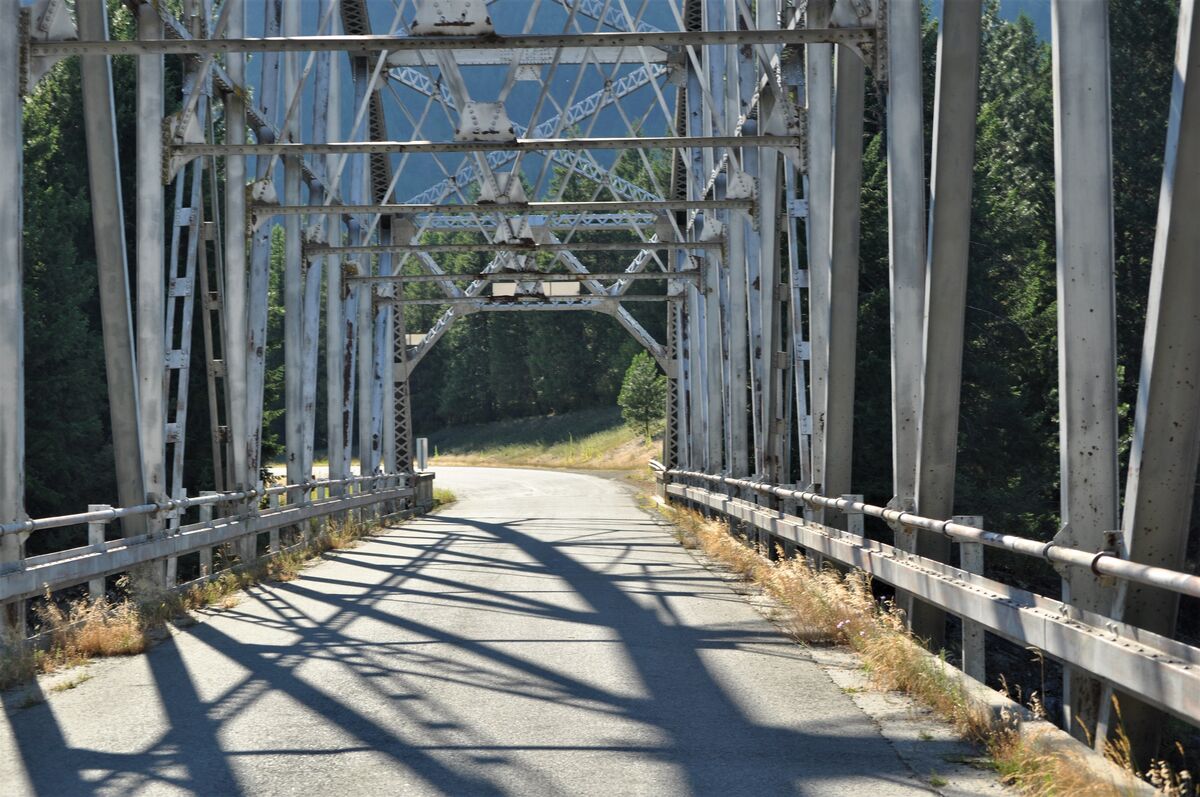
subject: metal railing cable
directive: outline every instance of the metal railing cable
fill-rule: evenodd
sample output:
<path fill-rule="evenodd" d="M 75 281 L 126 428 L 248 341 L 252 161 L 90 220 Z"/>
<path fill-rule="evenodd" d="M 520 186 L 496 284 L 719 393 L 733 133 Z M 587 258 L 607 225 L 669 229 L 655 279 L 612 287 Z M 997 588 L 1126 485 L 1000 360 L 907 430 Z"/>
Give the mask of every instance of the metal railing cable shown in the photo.
<path fill-rule="evenodd" d="M 668 477 L 675 476 L 701 480 L 754 491 L 806 504 L 811 507 L 863 513 L 900 527 L 924 530 L 962 541 L 973 542 L 1052 562 L 1087 568 L 1099 576 L 1107 576 L 1200 598 L 1200 576 L 1123 559 L 1114 551 L 1086 551 L 1018 536 L 989 531 L 948 520 L 931 519 L 909 512 L 841 498 L 833 498 L 815 493 L 762 482 L 676 469 L 663 472 Z"/>
<path fill-rule="evenodd" d="M 340 479 L 310 480 L 295 484 L 275 486 L 262 489 L 218 492 L 145 503 L 127 507 L 113 507 L 97 510 L 0 524 L 0 536 L 21 533 L 26 533 L 87 523 L 108 522 L 124 518 L 216 504 L 226 504 L 286 493 L 291 490 L 310 490 L 320 487 L 351 486 L 368 482 L 377 482 L 396 474 L 356 476 Z"/>

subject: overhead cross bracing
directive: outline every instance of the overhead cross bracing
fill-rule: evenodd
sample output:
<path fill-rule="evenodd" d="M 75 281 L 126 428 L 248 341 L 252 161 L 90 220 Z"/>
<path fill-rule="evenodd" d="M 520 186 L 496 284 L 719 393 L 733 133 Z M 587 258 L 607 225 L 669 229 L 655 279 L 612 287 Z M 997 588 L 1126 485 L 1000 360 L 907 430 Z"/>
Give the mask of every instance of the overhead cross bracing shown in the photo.
<path fill-rule="evenodd" d="M 230 544 L 252 561 L 259 530 L 278 551 L 280 530 L 375 504 L 424 504 L 429 483 L 415 472 L 410 384 L 414 370 L 457 320 L 478 312 L 604 312 L 654 358 L 669 379 L 663 491 L 845 564 L 881 563 L 916 634 L 940 644 L 949 613 L 1065 662 L 1071 716 L 1102 732 L 1113 689 L 1179 715 L 1196 649 L 1170 638 L 1181 594 L 1195 595 L 1196 576 L 1183 572 L 1200 411 L 1188 372 L 1198 363 L 1192 229 L 1186 218 L 1195 191 L 1194 0 L 1184 0 L 1141 387 L 1121 519 L 1113 331 L 1111 155 L 1105 4 L 1053 0 L 1058 207 L 1062 530 L 1053 545 L 992 534 L 953 517 L 979 65 L 980 0 L 943 4 L 935 75 L 925 74 L 917 0 L 231 0 L 129 1 L 137 36 L 114 40 L 104 3 L 0 0 L 0 197 L 21 197 L 21 100 L 59 59 L 79 58 L 104 349 L 120 506 L 36 521 L 25 518 L 21 202 L 0 204 L 0 601 L 17 629 L 29 597 L 131 571 L 140 585 L 176 584 L 178 559 Z M 887 508 L 856 499 L 851 469 L 855 422 L 864 121 L 870 96 L 879 97 L 887 152 L 893 499 Z M 1064 601 L 982 583 L 947 563 L 964 540 L 1040 557 L 1063 568 Z M 286 487 L 263 484 L 262 433 L 271 301 L 283 309 Z M 207 385 L 215 495 L 187 496 L 184 487 L 189 378 Z M 89 523 L 89 547 L 27 557 L 27 535 Z M 135 180 L 123 179 L 114 121 L 127 104 L 137 115 Z M 112 56 L 136 60 L 136 97 L 114 97 Z M 859 512 L 889 523 L 896 543 L 885 550 L 857 532 Z M 327 432 L 330 479 L 313 480 L 316 429 Z M 924 132 L 922 86 L 934 84 L 932 136 Z M 203 338 L 205 370 L 193 369 L 192 337 Z M 122 541 L 104 540 L 104 523 L 121 523 Z M 273 300 L 272 257 L 284 270 Z M 1128 650 L 1110 657 L 1110 633 Z"/>
<path fill-rule="evenodd" d="M 797 10 L 695 27 L 684 4 L 457 0 L 376 2 L 323 0 L 314 7 L 272 0 L 186 0 L 178 17 L 168 4 L 134 3 L 136 36 L 116 40 L 102 10 L 45 2 L 7 10 L 23 18 L 12 90 L 28 92 L 58 59 L 82 58 L 88 87 L 87 128 L 94 206 L 119 211 L 122 191 L 110 135 L 113 101 L 108 58 L 132 54 L 139 64 L 136 286 L 106 281 L 106 357 L 111 386 L 130 385 L 112 408 L 123 504 L 141 506 L 148 495 L 177 502 L 159 514 L 121 516 L 127 532 L 179 527 L 186 512 L 183 469 L 191 340 L 177 329 L 199 311 L 203 320 L 216 485 L 224 490 L 259 491 L 268 267 L 273 236 L 282 235 L 286 429 L 289 484 L 305 484 L 312 471 L 319 330 L 325 329 L 330 474 L 335 483 L 350 476 L 351 452 L 357 447 L 363 473 L 404 473 L 412 467 L 407 375 L 457 317 L 484 310 L 587 309 L 611 315 L 676 378 L 681 378 L 679 340 L 656 341 L 630 308 L 649 302 L 676 306 L 689 291 L 713 291 L 713 264 L 738 255 L 745 237 L 721 232 L 730 217 L 752 226 L 786 204 L 758 199 L 756 179 L 741 167 L 752 152 L 767 147 L 798 164 L 804 153 L 804 109 L 777 73 L 764 86 L 777 97 L 773 124 L 753 133 L 762 87 L 727 119 L 704 75 L 699 93 L 710 106 L 698 126 L 678 125 L 687 78 L 712 51 L 743 47 L 756 55 L 746 66 L 767 77 L 783 49 L 812 41 L 842 41 L 867 54 L 880 36 L 871 24 L 812 27 Z M 671 172 L 699 152 L 710 165 L 729 164 L 729 186 L 696 196 L 676 195 Z M 119 223 L 96 219 L 101 275 L 126 271 Z M 443 313 L 424 334 L 408 329 L 404 307 L 431 305 Z M 182 75 L 182 97 L 165 97 L 164 56 Z M 164 184 L 174 188 L 176 213 L 167 219 Z M 131 338 L 119 326 L 122 312 L 137 322 Z M 491 259 L 463 268 L 459 260 L 479 254 Z M 160 258 L 151 242 L 171 238 Z"/>

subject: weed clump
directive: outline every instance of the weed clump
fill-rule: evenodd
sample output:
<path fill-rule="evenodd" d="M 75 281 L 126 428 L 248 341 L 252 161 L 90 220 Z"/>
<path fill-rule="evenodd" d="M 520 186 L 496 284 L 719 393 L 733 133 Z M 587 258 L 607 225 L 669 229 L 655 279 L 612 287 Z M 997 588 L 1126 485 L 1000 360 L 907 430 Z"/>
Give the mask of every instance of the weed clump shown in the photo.
<path fill-rule="evenodd" d="M 181 591 L 163 591 L 154 597 L 137 602 L 127 599 L 118 601 L 81 599 L 63 604 L 55 601 L 49 593 L 34 611 L 40 630 L 38 644 L 10 635 L 0 639 L 0 691 L 25 682 L 38 675 L 81 664 L 93 658 L 133 655 L 145 651 L 153 633 L 168 623 L 197 610 L 209 607 L 230 608 L 236 605 L 240 591 L 263 581 L 291 581 L 312 560 L 331 550 L 353 547 L 372 527 L 351 518 L 329 523 L 326 531 L 309 541 L 289 548 L 250 567 L 233 567 Z M 119 588 L 125 592 L 129 583 L 121 583 Z"/>

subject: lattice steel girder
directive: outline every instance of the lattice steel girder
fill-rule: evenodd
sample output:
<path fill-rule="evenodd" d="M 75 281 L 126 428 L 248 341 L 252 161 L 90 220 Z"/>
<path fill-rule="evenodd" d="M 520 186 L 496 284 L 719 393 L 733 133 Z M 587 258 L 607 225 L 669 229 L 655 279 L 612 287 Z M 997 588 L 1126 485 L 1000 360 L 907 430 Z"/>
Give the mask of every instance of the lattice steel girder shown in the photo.
<path fill-rule="evenodd" d="M 724 244 L 720 241 L 694 242 L 590 242 L 551 243 L 490 243 L 486 242 L 453 244 L 379 244 L 348 246 L 310 245 L 305 249 L 305 257 L 314 257 L 330 253 L 343 255 L 389 253 L 447 253 L 494 252 L 536 253 L 540 251 L 549 252 L 599 252 L 618 251 L 720 249 Z"/>
<path fill-rule="evenodd" d="M 255 204 L 251 209 L 254 214 L 265 216 L 306 215 L 315 213 L 330 214 L 379 214 L 390 215 L 410 213 L 549 213 L 559 211 L 575 213 L 630 211 L 649 212 L 701 209 L 753 209 L 755 201 L 748 199 L 719 200 L 597 201 L 570 202 L 566 201 L 534 201 L 523 203 L 425 204 L 401 204 L 328 205 L 317 207 L 310 205 L 283 205 Z"/>
<path fill-rule="evenodd" d="M 175 155 L 186 159 L 199 156 L 288 156 L 346 154 L 466 153 L 499 151 L 532 152 L 555 150 L 583 151 L 602 150 L 743 147 L 797 148 L 802 146 L 802 137 L 797 135 L 759 135 L 755 136 L 687 136 L 575 138 L 569 139 L 554 138 L 522 139 L 506 142 L 446 141 L 389 141 L 333 142 L 318 144 L 291 143 L 251 144 L 183 144 L 172 148 Z"/>
<path fill-rule="evenodd" d="M 448 279 L 491 282 L 534 281 L 559 282 L 584 282 L 592 280 L 669 280 L 680 279 L 694 281 L 699 280 L 700 272 L 694 269 L 671 272 L 597 272 L 575 273 L 524 271 L 507 271 L 483 273 L 451 274 L 431 274 L 346 277 L 347 281 L 369 281 L 377 284 L 442 282 Z"/>
<path fill-rule="evenodd" d="M 621 297 L 591 296 L 564 298 L 560 300 L 538 294 L 526 294 L 508 297 L 449 297 L 425 299 L 409 299 L 382 297 L 377 299 L 377 304 L 412 306 L 468 305 L 471 310 L 579 309 L 598 310 L 614 312 L 625 302 L 676 302 L 680 297 L 665 295 L 629 295 Z"/>
<path fill-rule="evenodd" d="M 89 40 L 54 42 L 30 42 L 28 52 L 37 56 L 174 54 L 172 55 L 279 52 L 311 52 L 334 51 L 366 56 L 383 51 L 535 50 L 549 48 L 625 48 L 742 45 L 799 45 L 825 42 L 848 45 L 871 43 L 875 38 L 875 29 L 868 27 L 798 28 L 792 29 L 585 33 L 581 34 L 534 34 L 461 37 L 370 35 L 313 36 L 145 41 L 119 41 Z"/>
<path fill-rule="evenodd" d="M 558 65 L 596 64 L 607 65 L 632 62 L 628 48 L 594 46 L 586 49 L 579 48 L 560 51 L 553 48 L 513 50 L 496 48 L 465 50 L 457 53 L 455 59 L 458 66 L 508 66 L 515 62 L 521 65 L 539 66 L 554 63 Z M 390 68 L 426 66 L 428 62 L 421 52 L 410 50 L 388 53 L 386 60 Z M 638 55 L 638 61 L 660 64 L 668 62 L 668 52 L 656 47 L 644 47 L 644 56 Z"/>

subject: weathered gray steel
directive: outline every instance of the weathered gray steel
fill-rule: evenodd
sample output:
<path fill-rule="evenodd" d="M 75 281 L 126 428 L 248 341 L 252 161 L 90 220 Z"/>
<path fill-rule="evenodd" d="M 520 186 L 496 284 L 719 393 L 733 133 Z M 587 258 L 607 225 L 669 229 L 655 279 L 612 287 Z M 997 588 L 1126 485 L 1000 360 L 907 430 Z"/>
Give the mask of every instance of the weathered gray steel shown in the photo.
<path fill-rule="evenodd" d="M 528 271 L 504 271 L 488 273 L 446 274 L 401 274 L 347 277 L 346 282 L 367 281 L 379 284 L 443 282 L 448 279 L 461 281 L 466 280 L 487 282 L 522 281 L 534 280 L 545 282 L 581 282 L 599 280 L 682 280 L 695 281 L 699 279 L 699 272 L 693 268 L 685 271 L 657 272 L 599 272 L 575 273 Z"/>
<path fill-rule="evenodd" d="M 808 216 L 805 231 L 810 288 L 809 299 L 812 441 L 811 468 L 808 481 L 811 489 L 822 490 L 825 482 L 827 379 L 829 363 L 829 296 L 831 272 L 831 201 L 833 149 L 833 45 L 815 44 L 805 47 L 806 100 L 808 116 L 809 170 L 805 188 L 808 207 Z M 827 25 L 832 0 L 812 0 L 809 7 L 810 21 Z"/>
<path fill-rule="evenodd" d="M 136 344 L 139 410 L 141 419 L 143 471 L 146 491 L 152 495 L 166 496 L 165 439 L 166 416 L 165 397 L 165 342 L 164 338 L 166 295 L 164 255 L 165 223 L 165 201 L 161 170 L 164 105 L 164 81 L 162 57 L 149 56 L 137 59 L 137 80 L 136 103 L 138 156 L 136 166 L 136 281 L 137 285 Z M 136 19 L 139 41 L 162 40 L 162 22 L 151 5 L 142 5 L 138 10 Z"/>
<path fill-rule="evenodd" d="M 915 494 L 916 511 L 929 516 L 952 516 L 960 396 L 975 134 L 981 6 L 979 0 L 965 0 L 947 6 L 939 31 L 927 261 L 922 396 Z M 944 612 L 919 601 L 906 606 L 914 633 L 938 647 L 945 636 Z M 950 549 L 946 538 L 922 532 L 908 533 L 897 533 L 897 546 L 943 562 L 948 560 Z"/>
<path fill-rule="evenodd" d="M 309 36 L 262 38 L 230 38 L 199 40 L 172 39 L 154 42 L 108 41 L 98 36 L 74 41 L 34 43 L 30 48 L 34 54 L 44 56 L 96 55 L 191 54 L 200 55 L 230 53 L 303 52 L 333 51 L 361 55 L 383 51 L 413 51 L 430 52 L 474 49 L 619 48 L 762 44 L 795 45 L 816 42 L 855 44 L 870 42 L 874 37 L 874 28 L 845 27 L 826 29 L 724 30 L 534 34 L 477 37 L 369 35 Z"/>
<path fill-rule="evenodd" d="M 1118 527 L 1116 322 L 1108 26 L 1106 5 L 1057 0 L 1052 3 L 1054 90 L 1058 344 L 1059 350 L 1059 442 L 1061 485 L 1060 533 L 1055 538 L 1060 544 L 1092 551 L 1107 548 L 1106 533 Z M 1102 697 L 1100 683 L 1066 667 L 1064 671 L 1064 725 L 1081 740 L 1093 740 Z M 1115 591 L 1089 570 L 1070 568 L 1063 570 L 1063 601 L 1089 611 L 1103 613 L 1110 611 Z"/>
<path fill-rule="evenodd" d="M 225 172 L 224 311 L 222 318 L 225 338 L 222 347 L 229 403 L 228 426 L 231 440 L 228 484 L 231 488 L 247 487 L 257 483 L 257 473 L 250 470 L 258 459 L 257 449 L 258 436 L 248 432 L 259 416 L 251 411 L 249 352 L 246 343 L 250 335 L 251 311 L 250 279 L 247 272 L 245 159 L 228 157 L 224 161 Z M 232 91 L 224 96 L 225 141 L 240 143 L 245 141 L 246 115 L 245 98 Z M 228 35 L 240 36 L 245 28 L 244 0 L 229 0 Z M 231 80 L 245 83 L 245 56 L 238 53 L 230 53 L 225 60 Z"/>
<path fill-rule="evenodd" d="M 21 0 L 0 0 L 0 195 L 6 199 L 0 203 L 0 370 L 5 375 L 0 380 L 0 524 L 24 520 L 25 452 L 24 338 L 22 247 L 23 203 L 22 165 L 23 139 L 19 69 L 22 47 Z M 18 534 L 0 538 L 0 572 L 18 568 L 23 557 L 24 541 Z M 0 632 L 25 633 L 24 607 L 20 604 L 0 605 Z"/>
<path fill-rule="evenodd" d="M 247 374 L 246 427 L 247 440 L 246 477 L 254 484 L 258 484 L 261 459 L 266 363 L 271 242 L 272 226 L 264 225 L 251 235 L 247 298 L 248 327 L 243 341 L 246 351 Z M 275 141 L 280 137 L 280 66 L 278 54 L 265 54 L 262 62 L 260 90 L 256 96 L 259 120 L 255 122 L 255 134 L 258 141 Z M 255 165 L 255 186 L 260 190 L 275 191 L 271 158 L 258 158 Z M 268 34 L 278 33 L 281 23 L 281 0 L 269 0 L 263 4 L 265 29 Z"/>
<path fill-rule="evenodd" d="M 633 200 L 607 201 L 532 201 L 521 203 L 460 203 L 416 204 L 397 203 L 352 205 L 323 205 L 319 211 L 330 214 L 382 214 L 389 215 L 435 213 L 453 213 L 506 214 L 510 213 L 545 214 L 558 212 L 581 213 L 611 213 L 621 211 L 641 211 L 660 212 L 684 210 L 721 209 L 751 209 L 754 203 L 752 199 L 699 200 L 701 201 L 671 200 L 637 201 Z M 294 206 L 270 204 L 258 204 L 251 207 L 252 212 L 265 216 L 298 214 L 307 215 L 316 212 L 311 205 Z"/>
<path fill-rule="evenodd" d="M 111 65 L 106 55 L 89 55 L 82 58 L 81 69 L 84 118 L 98 278 L 113 445 L 119 498 L 122 504 L 137 504 L 146 499 L 145 477 L 142 457 L 143 433 L 139 411 L 137 370 L 134 347 L 123 208 L 119 175 Z M 95 3 L 80 3 L 76 9 L 79 35 L 103 40 L 109 35 L 105 8 Z M 123 521 L 122 530 L 128 536 L 143 534 L 147 528 L 147 518 L 139 516 Z M 162 362 L 156 364 L 156 371 L 162 371 Z"/>
<path fill-rule="evenodd" d="M 857 331 L 861 176 L 862 172 L 862 139 L 864 104 L 864 68 L 860 56 L 843 46 L 836 53 L 835 105 L 831 179 L 831 217 L 829 298 L 828 359 L 826 366 L 826 398 L 823 446 L 823 491 L 830 494 L 850 493 Z"/>
<path fill-rule="evenodd" d="M 913 509 L 918 452 L 921 391 L 922 340 L 924 323 L 926 240 L 924 148 L 924 105 L 922 101 L 921 0 L 893 0 L 888 6 L 888 42 L 887 147 L 892 359 L 892 471 L 894 500 L 898 508 Z"/>
<path fill-rule="evenodd" d="M 305 433 L 303 390 L 304 352 L 304 273 L 301 219 L 295 215 L 284 219 L 284 272 L 282 289 L 284 310 L 285 450 L 288 483 L 301 483 L 312 475 L 306 472 L 303 453 Z M 293 96 L 301 91 L 298 53 L 288 51 L 283 58 L 282 107 L 287 109 Z M 290 156 L 284 158 L 284 202 L 295 205 L 301 202 L 302 175 L 300 157 Z M 283 6 L 282 27 L 284 37 L 298 35 L 301 28 L 301 9 L 297 4 L 284 2 Z M 300 135 L 299 115 L 285 111 L 282 133 L 287 139 L 296 140 Z M 298 491 L 288 495 L 289 503 L 307 501 L 307 496 Z"/>
<path fill-rule="evenodd" d="M 1200 404 L 1197 400 L 1197 376 L 1200 372 L 1200 273 L 1194 260 L 1200 248 L 1200 225 L 1196 225 L 1195 210 L 1200 199 L 1200 10 L 1194 0 L 1181 3 L 1173 85 L 1156 232 L 1139 385 L 1122 523 L 1124 555 L 1140 565 L 1178 569 L 1184 567 L 1200 446 Z M 1173 635 L 1179 612 L 1179 596 L 1173 592 L 1145 584 L 1124 584 L 1111 609 L 1114 618 L 1158 634 Z M 1124 701 L 1123 719 L 1135 739 L 1147 739 L 1142 758 L 1155 748 L 1150 741 L 1161 733 L 1162 724 Z M 1102 718 L 1102 734 L 1117 725 L 1110 714 Z M 1105 701 L 1103 710 L 1107 713 L 1112 706 Z"/>
<path fill-rule="evenodd" d="M 755 136 L 702 136 L 672 136 L 516 139 L 507 141 L 385 141 L 375 140 L 363 142 L 345 141 L 320 144 L 306 143 L 234 144 L 183 144 L 172 147 L 172 151 L 182 159 L 205 155 L 210 156 L 289 156 L 362 153 L 384 155 L 388 154 L 509 152 L 574 151 L 642 149 L 651 150 L 677 148 L 758 147 L 797 148 L 803 146 L 803 138 L 795 135 Z"/>

